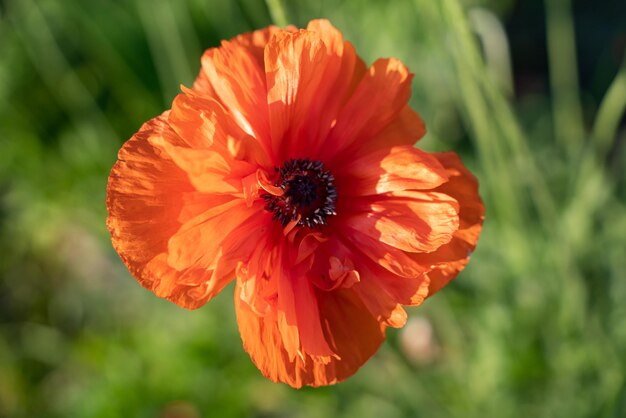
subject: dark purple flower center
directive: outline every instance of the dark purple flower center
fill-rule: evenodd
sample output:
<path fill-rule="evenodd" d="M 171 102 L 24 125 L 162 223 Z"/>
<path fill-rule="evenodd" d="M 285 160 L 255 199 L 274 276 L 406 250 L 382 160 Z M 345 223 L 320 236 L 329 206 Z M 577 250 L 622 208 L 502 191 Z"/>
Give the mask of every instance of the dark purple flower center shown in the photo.
<path fill-rule="evenodd" d="M 336 214 L 335 208 L 337 196 L 333 175 L 326 169 L 321 161 L 305 159 L 290 159 L 284 163 L 281 168 L 275 167 L 278 178 L 275 185 L 284 191 L 282 197 L 267 193 L 260 195 L 266 202 L 265 209 L 273 214 L 273 219 L 278 221 L 284 226 L 300 217 L 297 226 L 305 226 L 311 228 L 327 224 L 327 218 Z"/>

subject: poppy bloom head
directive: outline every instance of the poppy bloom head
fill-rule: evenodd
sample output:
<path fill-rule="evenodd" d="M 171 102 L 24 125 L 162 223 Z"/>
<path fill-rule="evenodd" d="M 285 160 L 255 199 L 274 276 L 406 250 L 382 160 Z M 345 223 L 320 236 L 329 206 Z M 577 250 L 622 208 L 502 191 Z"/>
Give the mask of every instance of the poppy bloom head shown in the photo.
<path fill-rule="evenodd" d="M 477 192 L 477 182 L 454 153 L 429 154 L 413 146 L 426 132 L 420 116 L 408 107 L 412 75 L 397 59 L 379 59 L 368 68 L 340 32 L 324 20 L 315 20 L 304 30 L 272 27 L 238 36 L 204 52 L 200 74 L 191 89 L 183 88 L 168 111 L 144 124 L 123 146 L 110 175 L 107 191 L 108 225 L 114 247 L 136 280 L 156 294 L 188 309 L 199 308 L 235 279 L 235 310 L 244 347 L 265 377 L 297 387 L 328 385 L 349 377 L 376 351 L 384 339 L 386 327 L 403 327 L 407 317 L 402 305 L 416 305 L 448 283 L 466 264 L 480 234 L 484 210 Z"/>

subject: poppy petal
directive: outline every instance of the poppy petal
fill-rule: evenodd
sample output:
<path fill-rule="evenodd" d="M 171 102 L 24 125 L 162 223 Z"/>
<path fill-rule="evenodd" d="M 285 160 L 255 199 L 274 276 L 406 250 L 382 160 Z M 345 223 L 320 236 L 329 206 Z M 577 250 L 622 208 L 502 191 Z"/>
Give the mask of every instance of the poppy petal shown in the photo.
<path fill-rule="evenodd" d="M 265 47 L 274 35 L 283 31 L 293 32 L 297 30 L 294 26 L 290 25 L 283 29 L 275 25 L 271 25 L 265 28 L 251 32 L 240 34 L 231 41 L 247 49 L 248 51 L 255 59 L 260 68 L 264 68 L 264 51 Z"/>
<path fill-rule="evenodd" d="M 431 281 L 429 292 L 429 296 L 437 292 L 458 274 L 466 265 L 469 261 L 470 255 L 475 248 L 481 231 L 484 218 L 484 207 L 478 192 L 478 183 L 476 179 L 463 164 L 454 152 L 434 154 L 446 169 L 450 178 L 448 182 L 435 189 L 438 193 L 444 193 L 455 199 L 459 205 L 459 212 L 460 226 L 449 243 L 444 245 L 434 252 L 429 254 L 415 254 L 411 256 L 421 264 L 426 265 L 430 264 L 434 266 L 433 270 L 428 273 Z"/>
<path fill-rule="evenodd" d="M 429 193 L 410 191 L 390 197 L 383 197 L 376 199 L 356 199 L 353 203 L 354 210 L 358 212 L 344 220 L 343 224 L 366 234 L 373 238 L 406 252 L 431 252 L 449 242 L 459 226 L 458 205 L 454 199 L 443 193 Z"/>
<path fill-rule="evenodd" d="M 261 239 L 257 241 L 259 250 L 255 251 L 246 268 L 246 274 L 239 278 L 246 290 L 251 290 L 251 287 L 264 286 L 263 282 L 274 282 L 273 288 L 276 294 L 274 306 L 278 325 L 287 353 L 292 360 L 303 352 L 321 361 L 325 361 L 334 354 L 326 342 L 323 333 L 313 287 L 306 276 L 307 270 L 303 265 L 295 266 L 289 261 L 297 256 L 296 251 L 292 251 L 285 245 L 276 246 L 273 236 L 282 233 L 276 228 Z M 250 292 L 246 292 L 245 299 L 256 312 L 266 312 L 262 301 L 250 301 Z M 259 274 L 265 268 L 258 268 L 267 264 L 272 260 L 272 271 L 265 271 Z"/>
<path fill-rule="evenodd" d="M 352 94 L 356 86 L 366 71 L 365 65 L 357 55 L 353 46 L 348 42 L 344 42 L 343 35 L 327 19 L 312 20 L 307 26 L 307 30 L 314 32 L 319 36 L 326 47 L 326 62 L 324 66 L 323 82 L 318 85 L 315 94 L 315 100 L 310 103 L 305 124 L 299 135 L 299 141 L 307 145 L 301 148 L 302 154 L 316 157 L 321 154 L 325 154 L 321 146 L 335 122 L 339 111 Z"/>
<path fill-rule="evenodd" d="M 403 251 L 377 240 L 379 239 L 359 230 L 346 226 L 342 230 L 344 242 L 354 242 L 355 250 L 370 260 L 396 275 L 409 279 L 413 279 L 421 277 L 428 269 L 422 265 L 418 264 Z"/>
<path fill-rule="evenodd" d="M 401 326 L 403 314 L 398 304 L 409 305 L 418 305 L 424 300 L 428 293 L 429 278 L 425 273 L 427 269 L 416 271 L 408 270 L 413 274 L 407 275 L 407 271 L 385 267 L 385 261 L 381 261 L 365 253 L 364 246 L 368 243 L 360 236 L 354 236 L 353 232 L 348 232 L 342 240 L 332 238 L 320 245 L 315 257 L 322 257 L 313 264 L 311 272 L 313 280 L 320 290 L 333 291 L 340 286 L 327 286 L 328 279 L 316 277 L 324 272 L 324 266 L 330 265 L 332 270 L 335 257 L 331 256 L 328 264 L 324 259 L 329 254 L 335 254 L 347 261 L 348 267 L 358 275 L 358 280 L 346 285 L 358 295 L 369 311 L 380 322 L 392 326 Z M 402 257 L 402 251 L 395 251 L 395 255 Z M 409 261 L 408 265 L 416 266 Z M 407 258 L 399 260 L 406 262 Z M 356 242 L 362 244 L 357 247 Z"/>
<path fill-rule="evenodd" d="M 419 114 L 410 108 L 409 106 L 405 106 L 393 121 L 379 133 L 364 143 L 361 146 L 350 159 L 351 160 L 365 156 L 373 152 L 386 149 L 397 146 L 412 146 L 425 135 L 426 131 L 425 125 Z"/>
<path fill-rule="evenodd" d="M 177 95 L 172 104 L 172 109 L 168 116 L 168 121 L 170 125 L 186 143 L 189 147 L 197 149 L 206 149 L 216 146 L 224 148 L 228 137 L 240 137 L 245 134 L 222 105 L 214 99 L 196 96 L 193 91 L 186 90 L 184 94 Z"/>
<path fill-rule="evenodd" d="M 197 190 L 204 193 L 223 194 L 237 194 L 241 195 L 243 192 L 243 185 L 241 179 L 254 172 L 255 172 L 255 167 L 245 162 L 229 160 L 225 158 L 224 154 L 211 150 L 201 150 L 174 146 L 160 138 L 154 138 L 153 143 L 166 151 L 177 165 L 186 172 L 189 177 L 191 182 Z"/>
<path fill-rule="evenodd" d="M 352 161 L 339 168 L 337 178 L 338 188 L 343 195 L 354 196 L 376 195 L 384 193 L 405 190 L 423 190 L 434 189 L 448 180 L 448 174 L 439 161 L 432 155 L 416 148 L 408 146 L 398 146 L 390 149 L 375 151 Z"/>
<path fill-rule="evenodd" d="M 238 35 L 230 41 L 244 48 L 253 56 L 260 68 L 263 68 L 264 49 L 270 38 L 276 33 L 282 30 L 295 31 L 295 27 L 291 25 L 283 29 L 273 25 L 267 26 L 269 27 Z M 199 73 L 193 85 L 193 90 L 202 95 L 208 97 L 213 97 L 218 98 L 205 71 L 202 69 Z"/>
<path fill-rule="evenodd" d="M 330 60 L 324 43 L 316 33 L 307 31 L 302 30 L 295 32 L 280 32 L 273 36 L 265 49 L 265 69 L 267 85 L 267 101 L 269 108 L 269 113 L 273 154 L 276 161 L 284 161 L 290 153 L 290 148 L 301 142 L 297 138 L 309 117 L 308 112 L 315 100 L 326 69 Z"/>
<path fill-rule="evenodd" d="M 214 201 L 214 197 L 197 193 L 189 181 L 186 174 L 165 154 L 151 144 L 150 139 L 154 137 L 166 137 L 173 143 L 183 143 L 167 123 L 167 115 L 165 114 L 146 123 L 120 150 L 117 162 L 111 172 L 107 188 L 107 206 L 108 212 L 107 225 L 112 237 L 112 244 L 134 277 L 145 287 L 155 292 L 158 296 L 167 298 L 184 307 L 197 308 L 205 302 L 189 294 L 195 286 L 179 286 L 175 284 L 185 272 L 179 272 L 169 267 L 165 261 L 167 257 L 167 242 L 187 219 L 195 217 Z M 209 272 L 195 272 L 201 277 L 209 277 Z"/>
<path fill-rule="evenodd" d="M 260 208 L 249 208 L 244 199 L 233 199 L 218 206 L 213 207 L 186 222 L 172 236 L 168 242 L 168 264 L 176 269 L 181 270 L 195 266 L 202 267 L 208 269 L 213 269 L 222 249 L 221 245 L 228 235 L 249 218 L 256 215 Z M 246 239 L 242 235 L 241 240 Z"/>
<path fill-rule="evenodd" d="M 268 315 L 264 316 L 256 314 L 241 297 L 241 288 L 238 283 L 235 292 L 235 305 L 238 323 L 244 347 L 255 364 L 265 376 L 274 381 L 286 383 L 293 387 L 330 385 L 343 380 L 355 373 L 358 368 L 374 354 L 384 339 L 384 326 L 374 319 L 356 294 L 349 290 L 339 290 L 318 295 L 319 311 L 325 337 L 330 342 L 337 357 L 331 357 L 328 362 L 316 361 L 306 353 L 291 357 L 288 353 L 276 318 Z"/>
<path fill-rule="evenodd" d="M 247 162 L 256 166 L 269 167 L 269 163 L 263 142 L 245 133 L 236 123 L 233 118 L 221 104 L 212 98 L 206 98 L 198 96 L 192 90 L 185 90 L 185 94 L 178 95 L 173 102 L 172 109 L 168 117 L 169 124 L 185 142 L 187 147 L 199 150 L 205 150 L 210 149 L 223 155 L 225 159 L 235 165 L 240 161 Z M 246 171 L 254 171 L 254 167 Z"/>
<path fill-rule="evenodd" d="M 327 139 L 325 145 L 328 151 L 328 155 L 332 155 L 336 158 L 343 153 L 348 156 L 355 150 L 366 144 L 392 122 L 406 105 L 410 96 L 411 81 L 412 77 L 407 68 L 399 61 L 395 59 L 378 59 L 369 69 L 350 98 L 340 112 L 337 118 L 337 122 Z"/>
<path fill-rule="evenodd" d="M 265 140 L 268 136 L 267 108 L 265 78 L 262 69 L 253 55 L 245 48 L 234 42 L 223 41 L 221 47 L 207 50 L 202 58 L 202 70 L 210 83 L 216 95 L 233 116 L 237 123 L 246 133 L 260 140 Z"/>
<path fill-rule="evenodd" d="M 297 320 L 302 350 L 311 356 L 325 362 L 330 360 L 334 353 L 329 346 L 324 336 L 319 313 L 319 309 L 313 285 L 304 277 L 291 277 L 291 284 L 293 288 Z"/>
<path fill-rule="evenodd" d="M 403 322 L 401 320 L 403 316 L 398 305 L 420 305 L 428 295 L 430 278 L 425 274 L 415 279 L 409 279 L 397 275 L 368 260 L 361 260 L 357 267 L 360 273 L 361 280 L 351 288 L 357 293 L 372 315 L 382 322 L 394 327 L 402 326 Z"/>
<path fill-rule="evenodd" d="M 318 292 L 318 301 L 320 308 L 321 320 L 325 327 L 325 335 L 333 350 L 340 360 L 333 359 L 326 369 L 327 376 L 324 378 L 341 381 L 355 373 L 357 369 L 375 353 L 384 339 L 386 324 L 380 324 L 369 312 L 356 293 L 349 289 L 338 289 L 332 292 Z"/>

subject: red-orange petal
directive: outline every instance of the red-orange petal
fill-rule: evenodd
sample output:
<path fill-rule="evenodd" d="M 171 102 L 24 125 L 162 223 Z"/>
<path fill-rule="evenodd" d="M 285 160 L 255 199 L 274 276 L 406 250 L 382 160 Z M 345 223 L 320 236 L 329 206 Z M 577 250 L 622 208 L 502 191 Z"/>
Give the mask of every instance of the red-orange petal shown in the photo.
<path fill-rule="evenodd" d="M 290 281 L 294 295 L 293 302 L 295 305 L 298 326 L 302 351 L 306 353 L 317 361 L 325 362 L 329 362 L 334 354 L 324 336 L 315 289 L 309 280 L 305 276 L 295 277 L 291 274 Z"/>
<path fill-rule="evenodd" d="M 241 288 L 238 283 L 235 293 L 235 305 L 238 323 L 244 347 L 255 364 L 265 376 L 274 381 L 286 383 L 293 387 L 330 385 L 343 380 L 355 373 L 377 350 L 384 339 L 385 326 L 375 320 L 355 293 L 349 290 L 317 293 L 320 320 L 324 327 L 323 332 L 338 357 L 331 357 L 327 362 L 317 361 L 307 354 L 303 352 L 293 357 L 289 355 L 276 318 L 269 315 L 263 316 L 256 314 L 241 297 Z"/>
<path fill-rule="evenodd" d="M 370 235 L 365 232 L 358 230 L 347 225 L 342 228 L 343 242 L 352 242 L 354 246 L 354 250 L 359 252 L 363 256 L 368 258 L 373 262 L 394 274 L 409 279 L 413 279 L 421 277 L 429 269 L 422 265 L 416 262 L 405 252 L 378 240 L 377 238 Z"/>
<path fill-rule="evenodd" d="M 416 263 L 402 251 L 381 243 L 377 247 L 372 244 L 375 240 L 357 231 L 346 228 L 340 244 L 331 245 L 331 248 L 340 249 L 339 254 L 346 254 L 346 248 L 350 248 L 348 257 L 359 275 L 359 280 L 350 287 L 359 295 L 370 311 L 373 316 L 386 323 L 398 311 L 397 304 L 414 305 L 421 303 L 427 295 L 429 279 L 426 274 L 429 269 Z M 328 240 L 332 244 L 333 239 Z"/>
<path fill-rule="evenodd" d="M 264 52 L 265 47 L 273 36 L 277 33 L 283 31 L 293 32 L 297 30 L 294 26 L 290 25 L 283 29 L 274 25 L 267 26 L 268 27 L 239 35 L 232 39 L 231 41 L 247 49 L 257 62 L 259 68 L 263 68 Z"/>
<path fill-rule="evenodd" d="M 241 269 L 238 277 L 245 291 L 244 299 L 255 312 L 269 312 L 263 306 L 266 302 L 257 299 L 251 292 L 258 291 L 264 287 L 274 289 L 275 297 L 269 298 L 271 307 L 270 315 L 275 316 L 289 358 L 293 360 L 295 356 L 305 353 L 319 361 L 326 362 L 334 354 L 328 345 L 324 337 L 318 311 L 318 306 L 313 287 L 306 274 L 308 269 L 303 265 L 298 265 L 293 261 L 297 256 L 297 251 L 280 241 L 282 232 L 277 224 L 272 221 L 271 230 L 262 238 L 256 241 L 258 248 L 245 264 L 245 269 Z M 266 266 L 271 264 L 271 270 L 260 266 Z"/>
<path fill-rule="evenodd" d="M 378 134 L 392 122 L 396 119 L 398 115 L 406 105 L 410 96 L 411 82 L 412 76 L 404 65 L 396 59 L 379 59 L 371 67 L 362 79 L 354 92 L 338 115 L 336 124 L 330 133 L 325 143 L 325 148 L 328 154 L 337 158 L 343 153 L 348 156 Z"/>
<path fill-rule="evenodd" d="M 240 167 L 244 167 L 244 171 L 253 172 L 257 166 L 266 167 L 270 165 L 264 148 L 264 143 L 244 132 L 236 122 L 231 114 L 216 100 L 199 96 L 192 90 L 185 90 L 184 94 L 178 95 L 173 102 L 172 109 L 168 117 L 168 121 L 173 130 L 185 141 L 187 147 L 197 150 L 209 150 L 220 153 L 227 162 L 230 170 L 235 172 L 232 177 L 246 176 L 239 171 Z M 246 169 L 242 162 L 254 165 Z"/>
<path fill-rule="evenodd" d="M 334 124 L 340 110 L 352 94 L 356 86 L 366 71 L 365 65 L 357 55 L 355 49 L 349 42 L 345 42 L 340 31 L 333 27 L 328 20 L 320 19 L 311 21 L 307 26 L 307 30 L 314 32 L 319 36 L 326 47 L 326 60 L 323 77 L 323 81 L 318 86 L 315 93 L 315 100 L 311 102 L 306 120 L 298 138 L 303 145 L 299 155 L 308 156 L 314 158 L 321 158 L 326 155 L 323 143 Z"/>
<path fill-rule="evenodd" d="M 351 160 L 365 156 L 373 152 L 398 146 L 412 146 L 425 135 L 426 131 L 425 125 L 419 114 L 412 109 L 407 104 L 398 114 L 396 118 L 379 133 L 363 143 L 349 158 Z"/>
<path fill-rule="evenodd" d="M 210 280 L 205 291 L 210 298 L 220 292 L 223 287 L 229 283 L 235 278 L 236 270 L 242 260 L 249 259 L 254 252 L 258 244 L 266 235 L 270 227 L 269 220 L 257 213 L 231 231 L 223 240 L 220 245 L 221 249 L 219 255 L 215 260 L 213 272 Z"/>
<path fill-rule="evenodd" d="M 207 301 L 198 297 L 197 290 L 198 284 L 182 285 L 178 282 L 189 275 L 189 271 L 179 272 L 166 265 L 167 242 L 186 220 L 195 216 L 213 203 L 214 197 L 197 193 L 189 181 L 186 174 L 166 155 L 149 142 L 152 137 L 166 137 L 173 143 L 183 144 L 166 122 L 167 116 L 163 115 L 148 122 L 122 147 L 109 178 L 106 203 L 108 212 L 107 224 L 114 247 L 133 276 L 145 287 L 155 292 L 158 296 L 167 298 L 184 307 L 197 308 Z M 209 280 L 210 272 L 194 271 L 198 282 Z"/>
<path fill-rule="evenodd" d="M 351 288 L 358 295 L 373 316 L 380 322 L 393 327 L 402 327 L 406 318 L 406 314 L 402 312 L 401 305 L 420 305 L 428 294 L 430 279 L 426 274 L 414 279 L 409 279 L 398 276 L 370 262 L 361 261 L 358 266 L 360 273 L 361 280 Z"/>
<path fill-rule="evenodd" d="M 267 115 L 266 86 L 263 69 L 259 67 L 258 62 L 248 49 L 234 42 L 223 41 L 221 47 L 207 50 L 202 58 L 202 70 L 206 78 L 210 83 L 215 94 L 233 116 L 234 119 L 245 132 L 261 141 L 266 141 L 269 134 Z"/>
<path fill-rule="evenodd" d="M 168 121 L 170 125 L 186 143 L 189 148 L 204 149 L 211 147 L 226 148 L 227 137 L 241 137 L 245 135 L 242 129 L 236 123 L 234 119 L 220 103 L 214 99 L 197 96 L 194 91 L 185 89 L 185 93 L 176 96 L 172 104 L 172 109 L 168 116 Z"/>
<path fill-rule="evenodd" d="M 322 82 L 326 68 L 332 60 L 327 52 L 326 46 L 319 36 L 313 32 L 301 30 L 296 32 L 280 32 L 274 35 L 265 49 L 265 69 L 267 84 L 267 101 L 269 108 L 269 116 L 272 146 L 274 160 L 279 163 L 290 157 L 294 157 L 293 150 L 297 145 L 307 141 L 298 136 L 307 134 L 302 131 L 309 117 L 309 111 L 317 99 L 317 92 Z"/>
<path fill-rule="evenodd" d="M 339 193 L 343 196 L 361 196 L 374 195 L 405 190 L 423 190 L 434 189 L 448 180 L 448 174 L 439 161 L 431 154 L 410 146 L 397 146 L 390 149 L 384 149 L 370 153 L 338 167 L 336 176 Z"/>
<path fill-rule="evenodd" d="M 268 26 L 268 27 L 238 35 L 230 41 L 246 49 L 252 56 L 261 69 L 263 67 L 264 49 L 270 38 L 276 33 L 282 30 L 295 31 L 295 27 L 291 25 L 283 29 L 273 25 Z M 212 97 L 219 100 L 204 69 L 201 69 L 193 86 L 193 90 L 199 94 L 206 97 Z"/>
<path fill-rule="evenodd" d="M 175 232 L 168 241 L 168 264 L 179 270 L 195 267 L 204 268 L 208 270 L 214 269 L 217 261 L 221 255 L 222 243 L 231 232 L 262 209 L 260 207 L 252 208 L 248 207 L 244 199 L 233 199 L 218 206 L 212 207 L 188 221 Z M 239 237 L 244 240 L 244 236 Z"/>
<path fill-rule="evenodd" d="M 428 193 L 413 191 L 398 192 L 393 196 L 382 196 L 370 199 L 354 199 L 353 204 L 355 214 L 345 218 L 344 225 L 360 231 L 391 246 L 407 252 L 431 252 L 449 242 L 459 226 L 458 205 L 454 199 L 443 193 Z"/>
<path fill-rule="evenodd" d="M 417 262 L 425 265 L 429 264 L 434 266 L 433 270 L 428 273 L 431 281 L 429 292 L 429 297 L 442 288 L 462 270 L 469 261 L 470 256 L 476 246 L 481 231 L 484 218 L 484 207 L 478 192 L 478 183 L 476 179 L 465 167 L 457 155 L 452 152 L 433 154 L 447 170 L 450 180 L 434 190 L 444 193 L 454 198 L 459 203 L 459 212 L 460 226 L 449 243 L 444 245 L 434 252 L 429 254 L 413 254 L 412 256 Z"/>
<path fill-rule="evenodd" d="M 354 263 L 355 253 L 336 236 L 331 236 L 326 238 L 323 242 L 316 239 L 311 240 L 315 243 L 315 251 L 309 252 L 308 256 L 311 256 L 308 260 L 299 253 L 298 263 L 302 263 L 306 271 L 304 274 L 311 283 L 321 290 L 328 291 L 332 291 L 341 287 L 348 288 L 352 286 L 360 280 L 359 273 L 356 269 Z M 304 244 L 309 236 L 305 236 L 300 245 Z"/>

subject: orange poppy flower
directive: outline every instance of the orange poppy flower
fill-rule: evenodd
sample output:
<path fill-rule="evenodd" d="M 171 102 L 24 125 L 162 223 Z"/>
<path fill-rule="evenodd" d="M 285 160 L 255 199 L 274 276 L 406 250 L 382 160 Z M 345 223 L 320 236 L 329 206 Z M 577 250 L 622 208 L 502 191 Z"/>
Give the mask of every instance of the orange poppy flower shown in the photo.
<path fill-rule="evenodd" d="M 402 327 L 407 317 L 402 305 L 416 305 L 441 288 L 464 267 L 477 241 L 483 218 L 483 207 L 477 192 L 477 182 L 454 153 L 430 154 L 412 146 L 426 133 L 422 120 L 408 105 L 412 75 L 397 59 L 379 59 L 368 69 L 353 48 L 327 20 L 315 20 L 304 30 L 272 27 L 239 36 L 205 52 L 200 73 L 194 85 L 175 98 L 172 109 L 147 122 L 122 148 L 110 176 L 107 191 L 108 225 L 114 247 L 136 280 L 156 294 L 190 310 L 200 307 L 235 279 L 235 308 L 244 347 L 265 377 L 297 387 L 329 385 L 349 377 L 379 348 L 387 327 Z"/>

